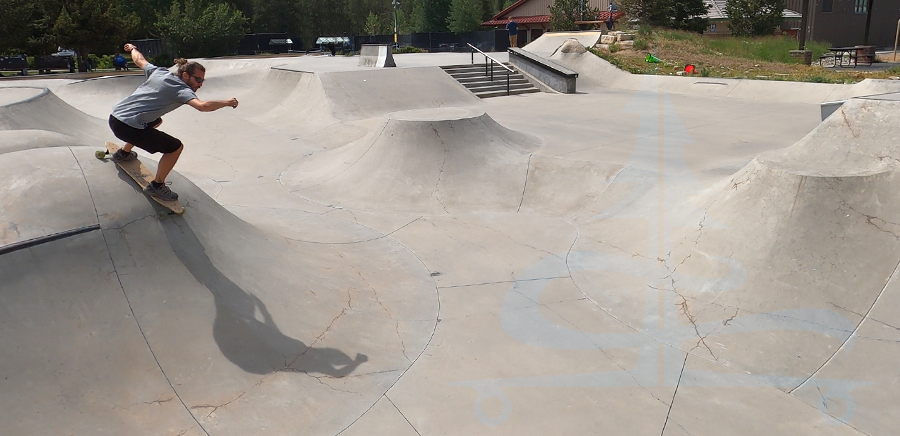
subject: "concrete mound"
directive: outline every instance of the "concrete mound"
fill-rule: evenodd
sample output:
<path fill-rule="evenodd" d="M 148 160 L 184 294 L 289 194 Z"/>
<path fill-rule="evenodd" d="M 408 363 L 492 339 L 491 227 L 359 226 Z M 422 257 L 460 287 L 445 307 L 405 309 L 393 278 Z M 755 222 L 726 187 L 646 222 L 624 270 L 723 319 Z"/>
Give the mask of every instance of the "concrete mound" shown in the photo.
<path fill-rule="evenodd" d="M 723 277 L 729 268 L 705 253 L 730 253 L 727 259 L 750 273 L 737 288 L 724 293 L 672 282 L 682 305 L 680 316 L 698 326 L 725 319 L 730 320 L 707 334 L 695 353 L 746 374 L 783 374 L 779 388 L 839 419 L 850 419 L 856 407 L 877 408 L 885 391 L 897 388 L 896 370 L 883 371 L 885 360 L 898 364 L 876 330 L 898 318 L 879 302 L 894 299 L 900 290 L 896 277 L 900 256 L 900 202 L 895 200 L 900 184 L 897 162 L 900 152 L 893 138 L 900 136 L 900 129 L 887 120 L 900 109 L 900 103 L 853 100 L 794 146 L 763 154 L 710 193 L 702 208 L 707 216 L 728 226 L 716 229 L 700 223 L 698 228 L 680 233 L 671 261 L 679 273 L 702 277 Z M 870 429 L 885 435 L 891 425 L 888 418 L 872 416 Z M 823 389 L 834 401 L 822 403 Z M 766 351 L 761 354 L 743 352 L 749 349 Z M 734 335 L 732 328 L 744 331 Z"/>
<path fill-rule="evenodd" d="M 112 163 L 95 159 L 91 147 L 22 150 L 0 155 L 0 200 L 5 220 L 0 232 L 0 333 L 0 344 L 7 352 L 0 364 L 0 374 L 4 374 L 1 418 L 15 434 L 136 434 L 151 431 L 176 434 L 211 434 L 215 428 L 230 434 L 248 434 L 265 428 L 276 433 L 338 434 L 374 404 L 420 354 L 435 328 L 438 304 L 433 282 L 415 257 L 387 238 L 348 246 L 298 243 L 263 232 L 233 216 L 183 177 L 173 174 L 171 180 L 188 212 L 174 217 L 144 196 Z"/>
<path fill-rule="evenodd" d="M 292 136 L 303 135 L 320 130 L 324 127 L 335 123 L 336 120 L 331 111 L 323 108 L 327 107 L 324 89 L 317 74 L 272 68 L 254 89 L 239 96 L 241 113 L 248 114 L 247 119 L 257 124 Z"/>
<path fill-rule="evenodd" d="M 498 124 L 487 114 L 477 109 L 448 108 L 405 111 L 389 114 L 377 132 L 349 145 L 315 155 L 282 173 L 282 183 L 293 192 L 312 199 L 341 199 L 342 206 L 363 210 L 414 211 L 441 213 L 454 209 L 516 210 L 522 200 L 530 153 L 540 147 L 540 141 L 528 135 L 513 131 Z"/>
<path fill-rule="evenodd" d="M 335 117 L 344 121 L 372 117 L 381 117 L 389 113 L 406 110 L 451 107 L 466 107 L 482 105 L 481 100 L 438 67 L 418 67 L 416 68 L 395 68 L 369 69 L 358 71 L 329 72 L 317 73 L 328 99 L 328 105 Z"/>
<path fill-rule="evenodd" d="M 525 50 L 531 52 L 540 56 L 549 57 L 558 51 L 563 44 L 570 39 L 576 39 L 583 47 L 592 47 L 598 43 L 602 35 L 602 31 L 579 31 L 577 32 L 546 32 L 536 39 L 522 48 Z"/>
<path fill-rule="evenodd" d="M 5 87 L 0 89 L 0 131 L 7 130 L 40 130 L 54 132 L 71 137 L 83 144 L 101 144 L 110 137 L 105 121 L 90 116 L 70 105 L 45 88 L 21 87 Z"/>

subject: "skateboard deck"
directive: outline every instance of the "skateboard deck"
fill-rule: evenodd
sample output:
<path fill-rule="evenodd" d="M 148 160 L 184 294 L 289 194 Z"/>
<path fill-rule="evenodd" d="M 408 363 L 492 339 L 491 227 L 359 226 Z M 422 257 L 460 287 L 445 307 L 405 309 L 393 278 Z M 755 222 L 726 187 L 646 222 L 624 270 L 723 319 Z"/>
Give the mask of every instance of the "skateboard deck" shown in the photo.
<path fill-rule="evenodd" d="M 154 177 L 138 159 L 126 162 L 117 162 L 116 165 L 131 177 L 140 186 L 142 190 L 147 187 Z M 158 203 L 179 215 L 184 213 L 184 209 L 178 200 L 171 201 L 163 200 L 153 196 L 148 196 Z M 106 151 L 97 151 L 95 155 L 98 159 L 105 160 L 107 156 L 110 156 L 120 149 L 118 145 L 111 142 L 106 142 Z"/>

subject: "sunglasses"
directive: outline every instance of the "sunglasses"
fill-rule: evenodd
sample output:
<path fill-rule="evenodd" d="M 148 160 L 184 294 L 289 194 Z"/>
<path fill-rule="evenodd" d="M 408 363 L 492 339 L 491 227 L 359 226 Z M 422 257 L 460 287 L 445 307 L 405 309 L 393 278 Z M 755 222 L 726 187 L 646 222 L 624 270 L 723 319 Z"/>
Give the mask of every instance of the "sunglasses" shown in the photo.
<path fill-rule="evenodd" d="M 205 80 L 204 78 L 196 77 L 198 76 L 188 75 L 191 77 L 199 84 L 202 84 Z"/>

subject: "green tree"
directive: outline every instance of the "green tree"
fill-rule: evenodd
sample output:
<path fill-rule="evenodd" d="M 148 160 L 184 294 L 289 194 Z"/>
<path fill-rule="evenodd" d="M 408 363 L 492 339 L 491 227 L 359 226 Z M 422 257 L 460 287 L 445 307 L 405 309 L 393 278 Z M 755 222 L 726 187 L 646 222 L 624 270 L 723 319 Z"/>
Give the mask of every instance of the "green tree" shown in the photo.
<path fill-rule="evenodd" d="M 380 22 L 377 15 L 370 11 L 366 18 L 365 30 L 368 35 L 374 35 L 379 34 L 382 29 Z"/>
<path fill-rule="evenodd" d="M 702 0 L 673 0 L 670 9 L 672 12 L 669 18 L 668 26 L 672 28 L 677 29 L 701 33 L 708 27 L 709 22 L 705 15 L 708 13 L 709 6 Z"/>
<path fill-rule="evenodd" d="M 139 1 L 127 0 L 121 0 L 123 11 L 127 14 L 132 14 L 136 16 L 138 20 L 136 27 L 133 30 L 131 36 L 138 36 L 146 38 L 159 38 L 156 26 L 159 13 L 170 9 L 173 0 L 143 0 Z"/>
<path fill-rule="evenodd" d="M 175 0 L 168 14 L 159 17 L 158 28 L 161 35 L 175 52 L 181 57 L 204 57 L 229 54 L 235 50 L 244 33 L 244 29 L 248 20 L 241 12 L 226 4 L 208 4 L 201 0 L 184 0 L 184 6 Z"/>
<path fill-rule="evenodd" d="M 554 31 L 579 30 L 575 22 L 582 20 L 595 20 L 599 13 L 599 9 L 587 6 L 581 0 L 555 0 L 549 8 L 551 17 L 550 28 Z"/>
<path fill-rule="evenodd" d="M 448 28 L 451 32 L 458 33 L 477 31 L 481 29 L 481 25 L 483 12 L 482 7 L 482 0 L 452 0 L 450 7 L 450 14 L 447 20 Z"/>
<path fill-rule="evenodd" d="M 729 0 L 726 6 L 726 11 L 730 20 L 729 27 L 734 36 L 762 36 L 772 34 L 783 20 L 784 0 Z"/>
<path fill-rule="evenodd" d="M 447 19 L 449 15 L 450 0 L 415 0 L 413 15 L 414 26 L 416 32 L 444 32 L 448 30 Z"/>
<path fill-rule="evenodd" d="M 708 20 L 704 17 L 708 10 L 707 4 L 702 0 L 619 0 L 620 9 L 625 12 L 628 17 L 634 18 L 647 25 L 702 32 L 708 24 Z"/>
<path fill-rule="evenodd" d="M 138 18 L 132 14 L 126 14 L 117 0 L 64 0 L 60 1 L 47 1 L 39 5 L 44 18 L 34 24 L 38 33 L 31 43 L 41 47 L 42 51 L 61 46 L 74 49 L 79 60 L 79 66 L 83 66 L 89 53 L 109 53 L 121 47 L 131 32 L 138 24 Z"/>
<path fill-rule="evenodd" d="M 33 37 L 33 27 L 30 23 L 36 18 L 35 14 L 40 12 L 35 3 L 31 0 L 0 0 L 0 35 L 0 55 L 9 54 L 20 54 L 26 52 L 28 47 L 27 41 Z"/>
<path fill-rule="evenodd" d="M 300 28 L 299 23 L 299 18 L 301 13 L 300 4 L 295 0 L 254 0 L 253 2 L 251 26 L 254 32 L 261 33 L 288 33 L 292 35 L 299 35 Z"/>

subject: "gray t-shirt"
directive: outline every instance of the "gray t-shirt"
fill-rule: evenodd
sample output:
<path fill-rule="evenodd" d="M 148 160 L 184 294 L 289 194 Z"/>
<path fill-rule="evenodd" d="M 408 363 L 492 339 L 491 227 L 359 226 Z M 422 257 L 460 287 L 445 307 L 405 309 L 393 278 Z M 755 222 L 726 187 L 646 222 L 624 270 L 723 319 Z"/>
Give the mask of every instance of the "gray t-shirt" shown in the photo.
<path fill-rule="evenodd" d="M 115 105 L 111 113 L 115 118 L 132 127 L 139 129 L 143 129 L 151 122 L 193 99 L 197 98 L 195 92 L 182 80 L 164 68 L 147 63 L 143 69 L 147 78 L 131 95 Z"/>

